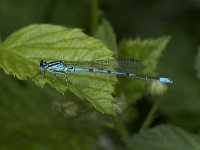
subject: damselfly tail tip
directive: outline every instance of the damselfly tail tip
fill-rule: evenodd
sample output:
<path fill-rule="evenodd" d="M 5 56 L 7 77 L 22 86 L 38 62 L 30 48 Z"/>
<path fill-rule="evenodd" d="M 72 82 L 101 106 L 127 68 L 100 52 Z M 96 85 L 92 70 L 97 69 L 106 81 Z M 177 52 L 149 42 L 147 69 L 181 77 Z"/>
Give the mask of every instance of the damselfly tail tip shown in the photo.
<path fill-rule="evenodd" d="M 173 80 L 171 78 L 161 77 L 159 79 L 160 82 L 167 83 L 173 83 Z"/>

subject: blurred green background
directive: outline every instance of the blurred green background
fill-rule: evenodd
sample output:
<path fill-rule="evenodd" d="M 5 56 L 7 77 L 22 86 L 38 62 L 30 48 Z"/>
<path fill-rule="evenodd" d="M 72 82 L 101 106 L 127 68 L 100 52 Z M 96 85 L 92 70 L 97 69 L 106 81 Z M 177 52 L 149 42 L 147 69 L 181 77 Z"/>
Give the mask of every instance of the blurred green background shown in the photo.
<path fill-rule="evenodd" d="M 117 36 L 117 41 L 124 39 L 134 38 L 138 37 L 145 38 L 156 38 L 168 35 L 172 37 L 160 59 L 158 67 L 159 74 L 163 76 L 169 76 L 174 79 L 174 83 L 168 86 L 168 92 L 162 97 L 162 101 L 159 109 L 160 115 L 156 122 L 171 123 L 183 128 L 195 132 L 200 131 L 200 84 L 195 67 L 197 53 L 200 40 L 200 1 L 198 0 L 132 0 L 101 0 L 99 6 L 102 14 L 112 25 Z M 1 69 L 0 78 L 0 149 L 13 149 L 13 145 L 18 149 L 102 149 L 115 149 L 117 144 L 121 145 L 121 141 L 117 138 L 118 134 L 114 131 L 100 128 L 109 125 L 105 120 L 104 116 L 96 112 L 90 113 L 91 109 L 88 105 L 79 100 L 71 93 L 67 96 L 63 96 L 53 89 L 48 87 L 43 89 L 34 85 L 32 82 L 19 81 L 13 77 L 5 75 Z M 57 24 L 70 27 L 77 27 L 85 29 L 86 33 L 90 34 L 91 26 L 91 0 L 0 0 L 0 35 L 2 41 L 16 30 L 24 26 L 35 23 L 44 23 Z M 138 102 L 139 116 L 145 116 L 150 107 L 148 102 L 144 96 L 141 101 Z M 66 109 L 79 110 L 82 115 L 80 106 L 88 108 L 85 116 L 74 119 L 69 118 L 63 115 L 74 116 Z M 137 129 L 138 123 L 134 123 L 137 124 L 128 127 L 131 133 Z M 95 119 L 97 114 L 103 121 L 97 124 Z M 109 136 L 116 137 L 111 140 Z M 63 104 L 58 109 L 59 104 Z M 106 120 L 110 119 L 109 115 Z M 145 118 L 141 118 L 139 122 Z"/>

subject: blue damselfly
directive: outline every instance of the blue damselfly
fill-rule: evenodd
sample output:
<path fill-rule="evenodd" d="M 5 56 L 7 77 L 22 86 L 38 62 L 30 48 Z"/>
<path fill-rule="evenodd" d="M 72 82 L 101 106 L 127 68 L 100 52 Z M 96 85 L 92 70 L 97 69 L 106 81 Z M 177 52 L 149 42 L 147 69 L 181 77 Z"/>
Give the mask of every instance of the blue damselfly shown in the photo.
<path fill-rule="evenodd" d="M 89 61 L 71 62 L 55 61 L 47 63 L 45 60 L 41 60 L 39 65 L 40 73 L 47 71 L 53 73 L 55 76 L 54 81 L 58 74 L 63 74 L 64 78 L 67 83 L 69 82 L 66 73 L 71 72 L 82 72 L 99 73 L 103 73 L 117 75 L 130 77 L 142 79 L 147 80 L 154 80 L 159 81 L 165 83 L 171 83 L 174 81 L 170 78 L 164 77 L 155 77 L 138 75 L 133 72 L 135 72 L 143 67 L 142 63 L 137 60 L 133 59 L 110 59 L 108 60 L 103 60 Z"/>

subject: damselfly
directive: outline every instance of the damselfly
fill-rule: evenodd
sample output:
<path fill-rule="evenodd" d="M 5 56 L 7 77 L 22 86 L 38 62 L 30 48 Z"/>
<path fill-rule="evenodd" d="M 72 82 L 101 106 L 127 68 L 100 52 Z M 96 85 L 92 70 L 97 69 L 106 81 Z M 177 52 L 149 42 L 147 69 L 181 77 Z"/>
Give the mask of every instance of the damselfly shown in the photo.
<path fill-rule="evenodd" d="M 66 73 L 71 72 L 82 72 L 99 73 L 103 73 L 117 75 L 130 77 L 142 79 L 147 80 L 156 80 L 165 83 L 171 83 L 174 81 L 170 78 L 164 77 L 155 77 L 138 75 L 134 73 L 137 70 L 144 67 L 142 67 L 142 63 L 137 60 L 133 59 L 111 59 L 107 60 L 103 60 L 89 61 L 71 62 L 67 62 L 65 63 L 62 61 L 56 61 L 47 63 L 45 60 L 41 60 L 39 66 L 40 71 L 44 73 L 47 71 L 53 73 L 55 76 L 54 81 L 58 74 L 63 74 L 65 80 L 68 84 L 68 79 Z"/>

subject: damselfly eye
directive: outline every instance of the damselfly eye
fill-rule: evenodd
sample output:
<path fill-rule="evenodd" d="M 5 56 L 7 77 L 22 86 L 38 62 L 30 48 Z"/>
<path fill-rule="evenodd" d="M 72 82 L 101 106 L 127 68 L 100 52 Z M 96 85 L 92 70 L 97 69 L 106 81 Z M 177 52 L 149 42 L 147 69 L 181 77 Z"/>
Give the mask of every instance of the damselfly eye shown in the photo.
<path fill-rule="evenodd" d="M 47 65 L 45 64 L 47 64 L 45 60 L 41 60 L 40 63 L 40 67 L 43 67 Z"/>

